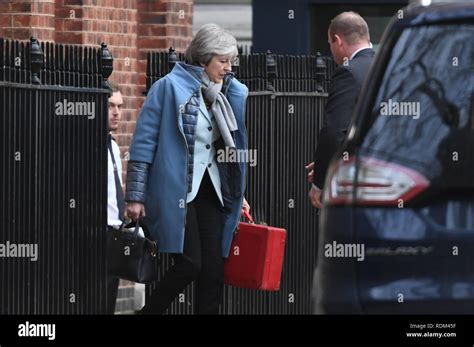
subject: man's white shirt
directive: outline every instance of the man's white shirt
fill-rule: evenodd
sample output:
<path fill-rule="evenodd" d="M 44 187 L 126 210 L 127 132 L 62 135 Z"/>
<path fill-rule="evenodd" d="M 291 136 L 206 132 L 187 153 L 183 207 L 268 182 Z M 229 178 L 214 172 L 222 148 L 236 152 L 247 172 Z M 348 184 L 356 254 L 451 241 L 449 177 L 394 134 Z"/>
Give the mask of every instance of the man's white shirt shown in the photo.
<path fill-rule="evenodd" d="M 110 150 L 107 150 L 108 156 L 108 185 L 107 183 L 108 191 L 108 213 L 107 217 L 109 226 L 121 225 L 123 223 L 119 218 L 119 213 L 118 208 L 116 191 L 115 184 L 114 171 L 113 162 L 110 154 Z M 114 154 L 114 158 L 117 166 L 117 170 L 119 179 L 122 186 L 122 164 L 120 156 L 120 150 L 118 144 L 112 139 L 112 150 Z"/>

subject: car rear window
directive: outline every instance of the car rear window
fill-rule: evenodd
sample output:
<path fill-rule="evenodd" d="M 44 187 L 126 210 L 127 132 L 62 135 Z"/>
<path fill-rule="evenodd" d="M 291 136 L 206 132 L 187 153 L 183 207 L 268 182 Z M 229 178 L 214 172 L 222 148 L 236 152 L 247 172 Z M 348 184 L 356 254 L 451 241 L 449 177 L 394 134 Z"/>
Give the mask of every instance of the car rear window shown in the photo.
<path fill-rule="evenodd" d="M 379 89 L 373 109 L 373 123 L 363 139 L 360 150 L 361 155 L 398 163 L 415 169 L 434 183 L 444 187 L 474 187 L 474 113 L 473 106 L 474 64 L 474 26 L 469 24 L 443 24 L 408 28 L 403 31 L 393 49 Z"/>

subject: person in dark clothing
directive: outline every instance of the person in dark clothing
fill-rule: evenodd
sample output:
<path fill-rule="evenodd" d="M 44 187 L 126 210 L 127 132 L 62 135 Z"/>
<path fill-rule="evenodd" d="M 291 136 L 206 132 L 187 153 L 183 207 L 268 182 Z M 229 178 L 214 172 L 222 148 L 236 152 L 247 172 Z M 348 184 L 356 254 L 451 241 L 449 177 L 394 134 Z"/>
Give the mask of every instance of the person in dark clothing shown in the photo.
<path fill-rule="evenodd" d="M 324 181 L 330 161 L 345 139 L 350 123 L 352 113 L 357 101 L 360 90 L 364 82 L 375 53 L 371 47 L 368 25 L 360 15 L 354 12 L 343 12 L 332 20 L 328 30 L 328 42 L 334 59 L 338 66 L 332 77 L 323 119 L 323 127 L 320 132 L 316 151 L 314 157 L 314 161 L 306 166 L 308 173 L 308 180 L 312 185 L 309 195 L 312 205 L 317 208 L 321 208 L 321 193 L 324 186 Z"/>

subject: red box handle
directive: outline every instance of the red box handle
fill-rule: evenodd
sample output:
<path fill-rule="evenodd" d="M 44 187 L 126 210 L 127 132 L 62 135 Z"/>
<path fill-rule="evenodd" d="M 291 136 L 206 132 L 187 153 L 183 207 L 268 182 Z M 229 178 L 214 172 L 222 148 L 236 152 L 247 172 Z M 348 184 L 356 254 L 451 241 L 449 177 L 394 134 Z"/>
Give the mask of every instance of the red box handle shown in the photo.
<path fill-rule="evenodd" d="M 253 218 L 248 211 L 247 211 L 243 209 L 242 210 L 242 215 L 246 218 L 247 218 L 250 223 L 254 224 L 254 222 Z"/>

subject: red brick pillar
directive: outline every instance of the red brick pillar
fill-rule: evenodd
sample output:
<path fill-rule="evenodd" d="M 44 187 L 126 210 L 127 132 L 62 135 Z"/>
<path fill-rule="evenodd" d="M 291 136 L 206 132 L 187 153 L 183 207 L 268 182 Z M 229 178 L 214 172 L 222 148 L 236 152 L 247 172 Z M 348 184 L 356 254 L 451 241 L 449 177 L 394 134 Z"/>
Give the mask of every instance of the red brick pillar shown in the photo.
<path fill-rule="evenodd" d="M 82 6 L 84 2 L 83 0 L 55 0 L 56 5 L 55 8 L 55 40 L 57 43 L 82 44 L 84 39 L 83 12 Z"/>
<path fill-rule="evenodd" d="M 39 41 L 54 41 L 55 17 L 54 18 L 55 8 L 55 0 L 43 0 L 40 2 L 32 0 L 24 0 L 19 2 L 18 0 L 0 0 L 0 36 L 7 39 L 24 40 L 28 40 L 31 36 L 35 36 Z"/>
<path fill-rule="evenodd" d="M 169 1 L 157 0 L 153 1 L 147 0 L 138 0 L 138 62 L 140 71 L 146 71 L 147 55 L 149 51 L 165 50 L 172 46 L 179 52 L 185 50 L 192 38 L 192 16 L 193 0 L 181 0 Z M 146 74 L 140 74 L 138 81 L 138 86 L 144 90 L 146 82 Z"/>
<path fill-rule="evenodd" d="M 192 12 L 193 0 L 40 0 L 22 0 L 0 0 L 0 36 L 13 39 L 26 40 L 33 35 L 41 41 L 53 41 L 57 43 L 86 45 L 97 47 L 102 42 L 106 43 L 114 58 L 114 69 L 110 79 L 119 83 L 124 99 L 123 116 L 120 128 L 116 137 L 120 146 L 123 158 L 127 158 L 126 154 L 131 140 L 139 110 L 144 100 L 143 94 L 146 84 L 146 64 L 147 52 L 154 50 L 164 50 L 173 45 L 177 51 L 184 51 L 192 37 Z M 123 166 L 126 171 L 126 159 Z"/>

